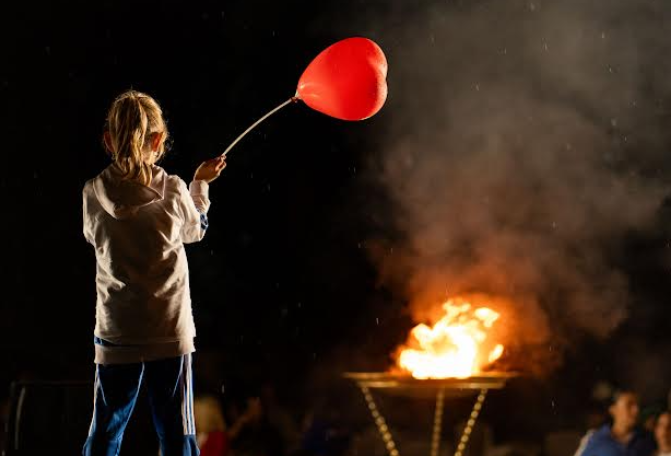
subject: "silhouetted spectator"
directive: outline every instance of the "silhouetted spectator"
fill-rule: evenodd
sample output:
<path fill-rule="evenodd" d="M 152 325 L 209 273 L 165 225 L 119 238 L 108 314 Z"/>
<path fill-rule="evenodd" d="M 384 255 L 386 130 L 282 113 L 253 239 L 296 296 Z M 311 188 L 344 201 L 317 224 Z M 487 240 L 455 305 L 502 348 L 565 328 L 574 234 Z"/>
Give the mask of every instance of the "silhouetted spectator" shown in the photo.
<path fill-rule="evenodd" d="M 640 421 L 642 428 L 646 430 L 651 433 L 654 433 L 656 424 L 659 416 L 665 409 L 664 407 L 658 404 L 652 404 L 642 409 L 640 415 Z"/>
<path fill-rule="evenodd" d="M 592 433 L 588 438 L 584 447 L 577 452 L 577 456 L 652 456 L 655 450 L 655 443 L 650 433 L 636 427 L 639 413 L 638 397 L 632 390 L 622 390 L 614 393 L 609 411 L 613 424 L 606 424 Z"/>
<path fill-rule="evenodd" d="M 665 411 L 659 415 L 658 419 L 657 419 L 654 431 L 655 439 L 658 447 L 657 456 L 671 456 L 671 412 Z"/>
<path fill-rule="evenodd" d="M 604 409 L 603 404 L 599 405 L 596 401 L 590 404 L 586 413 L 585 420 L 587 431 L 584 436 L 580 440 L 579 445 L 573 456 L 581 456 L 589 440 L 596 430 L 602 427 L 606 423 L 608 422 L 608 414 Z"/>
<path fill-rule="evenodd" d="M 295 419 L 285 406 L 281 403 L 277 396 L 275 385 L 267 380 L 261 385 L 260 394 L 260 398 L 263 412 L 267 421 L 279 434 L 283 443 L 284 452 L 289 453 L 298 446 L 300 435 L 299 428 Z"/>
<path fill-rule="evenodd" d="M 200 456 L 226 456 L 230 448 L 230 437 L 227 430 L 222 408 L 218 399 L 213 396 L 199 396 L 194 401 L 194 412 L 196 424 L 198 445 L 200 449 Z"/>
<path fill-rule="evenodd" d="M 270 422 L 262 403 L 260 397 L 247 397 L 243 406 L 238 403 L 229 404 L 228 413 L 232 424 L 228 432 L 231 442 L 231 455 L 236 456 L 284 456 L 286 452 L 286 444 L 283 440 L 280 430 Z"/>
<path fill-rule="evenodd" d="M 352 436 L 350 431 L 343 423 L 339 411 L 339 404 L 336 397 L 324 396 L 317 400 L 315 405 L 305 418 L 304 425 L 304 432 L 300 447 L 300 454 L 314 456 L 341 456 L 346 453 L 350 446 Z"/>

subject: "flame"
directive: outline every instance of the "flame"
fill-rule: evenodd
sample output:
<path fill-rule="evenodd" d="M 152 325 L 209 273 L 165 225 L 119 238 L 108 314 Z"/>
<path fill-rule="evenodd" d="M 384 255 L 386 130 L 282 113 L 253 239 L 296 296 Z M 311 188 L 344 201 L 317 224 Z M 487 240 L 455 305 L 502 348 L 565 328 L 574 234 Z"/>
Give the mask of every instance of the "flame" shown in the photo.
<path fill-rule="evenodd" d="M 502 353 L 503 355 L 504 346 L 500 344 L 497 344 L 493 350 L 490 353 L 488 357 L 488 363 L 492 363 L 501 357 Z"/>
<path fill-rule="evenodd" d="M 402 347 L 397 361 L 401 368 L 411 373 L 413 377 L 421 379 L 434 378 L 465 378 L 481 372 L 481 368 L 501 358 L 505 347 L 500 344 L 493 345 L 488 339 L 488 332 L 499 318 L 498 313 L 486 307 L 475 308 L 468 302 L 456 299 L 451 299 L 443 304 L 445 315 L 432 326 L 421 324 L 412 329 L 407 347 Z"/>

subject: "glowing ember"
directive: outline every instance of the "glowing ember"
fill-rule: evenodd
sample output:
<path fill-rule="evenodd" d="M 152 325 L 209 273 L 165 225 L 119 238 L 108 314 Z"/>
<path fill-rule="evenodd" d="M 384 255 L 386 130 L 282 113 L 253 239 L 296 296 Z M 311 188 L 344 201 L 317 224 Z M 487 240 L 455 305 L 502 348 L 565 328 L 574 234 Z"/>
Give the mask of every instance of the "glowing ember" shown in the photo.
<path fill-rule="evenodd" d="M 499 317 L 498 313 L 486 307 L 473 308 L 471 304 L 462 300 L 450 299 L 443 305 L 446 314 L 432 327 L 425 324 L 417 325 L 411 332 L 410 339 L 406 347 L 402 347 L 397 361 L 401 368 L 410 372 L 413 377 L 421 379 L 432 378 L 465 378 L 481 372 L 482 368 L 500 358 L 504 350 L 504 345 L 494 344 L 487 340 L 488 332 Z"/>

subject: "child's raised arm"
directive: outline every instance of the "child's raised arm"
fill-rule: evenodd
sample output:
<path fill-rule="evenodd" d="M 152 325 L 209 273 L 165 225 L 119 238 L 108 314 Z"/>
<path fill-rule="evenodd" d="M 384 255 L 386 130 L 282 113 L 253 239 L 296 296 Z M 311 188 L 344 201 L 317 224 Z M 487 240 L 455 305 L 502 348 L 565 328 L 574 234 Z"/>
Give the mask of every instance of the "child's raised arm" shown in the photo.
<path fill-rule="evenodd" d="M 207 213 L 210 205 L 209 195 L 209 184 L 217 178 L 226 166 L 225 157 L 217 157 L 217 158 L 205 161 L 197 169 L 194 175 L 194 179 L 191 183 L 188 192 L 184 184 L 182 191 L 182 195 L 184 215 L 184 224 L 182 228 L 182 241 L 185 243 L 192 243 L 202 240 L 208 227 Z"/>

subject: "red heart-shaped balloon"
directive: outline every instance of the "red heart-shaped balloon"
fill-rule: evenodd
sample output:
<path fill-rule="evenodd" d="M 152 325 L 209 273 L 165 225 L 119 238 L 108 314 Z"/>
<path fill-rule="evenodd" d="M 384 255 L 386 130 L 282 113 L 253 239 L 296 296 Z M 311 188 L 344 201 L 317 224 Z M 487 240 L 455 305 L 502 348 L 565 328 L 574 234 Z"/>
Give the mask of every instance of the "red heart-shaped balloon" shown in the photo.
<path fill-rule="evenodd" d="M 354 121 L 369 118 L 378 112 L 386 101 L 388 90 L 386 81 L 387 69 L 387 60 L 381 48 L 369 39 L 356 37 L 343 40 L 331 45 L 317 56 L 306 69 L 299 80 L 297 91 L 297 97 L 304 101 L 308 106 L 327 115 L 344 120 Z"/>

